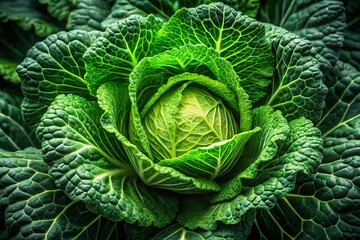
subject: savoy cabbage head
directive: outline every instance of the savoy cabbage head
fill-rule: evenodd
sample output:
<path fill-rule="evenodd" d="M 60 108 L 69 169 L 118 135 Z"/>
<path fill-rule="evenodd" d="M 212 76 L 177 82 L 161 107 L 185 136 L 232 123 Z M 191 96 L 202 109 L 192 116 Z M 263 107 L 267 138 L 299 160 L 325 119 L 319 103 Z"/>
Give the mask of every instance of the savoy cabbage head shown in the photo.
<path fill-rule="evenodd" d="M 295 238 L 354 239 L 360 236 L 359 215 L 359 89 L 358 46 L 346 43 L 346 32 L 357 30 L 358 18 L 346 30 L 345 8 L 340 1 L 246 1 L 225 1 L 228 5 L 211 1 L 165 1 L 161 8 L 157 7 L 160 1 L 117 1 L 108 1 L 106 6 L 114 6 L 96 20 L 102 24 L 97 28 L 78 27 L 69 31 L 60 31 L 35 44 L 17 69 L 24 98 L 14 97 L 7 91 L 2 92 L 2 134 L 0 140 L 2 150 L 0 154 L 1 221 L 6 226 L 1 235 L 11 238 L 44 239 L 195 239 Z M 21 125 L 26 122 L 26 128 L 16 128 L 11 119 L 17 116 Z M 353 1 L 345 2 L 350 20 Z"/>

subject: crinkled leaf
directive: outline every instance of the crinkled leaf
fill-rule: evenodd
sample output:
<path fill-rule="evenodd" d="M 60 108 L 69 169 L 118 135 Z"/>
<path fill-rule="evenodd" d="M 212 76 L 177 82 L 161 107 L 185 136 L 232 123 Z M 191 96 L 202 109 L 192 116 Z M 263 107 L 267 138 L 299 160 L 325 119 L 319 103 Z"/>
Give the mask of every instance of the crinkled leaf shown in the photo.
<path fill-rule="evenodd" d="M 73 0 L 55 0 L 57 1 L 51 0 L 37 0 L 42 4 L 46 4 L 47 6 L 47 10 L 50 15 L 60 21 L 68 20 L 67 19 L 72 9 L 72 2 L 76 2 Z"/>
<path fill-rule="evenodd" d="M 340 60 L 347 63 L 351 64 L 354 67 L 359 71 L 360 71 L 360 48 L 359 44 L 360 40 L 360 28 L 359 26 L 359 30 L 353 31 L 350 30 L 346 31 L 344 37 L 345 37 L 344 44 L 340 51 Z"/>
<path fill-rule="evenodd" d="M 215 202 L 220 202 L 225 200 L 229 200 L 237 196 L 242 190 L 243 186 L 242 179 L 254 179 L 261 170 L 261 165 L 274 159 L 278 153 L 280 147 L 284 142 L 286 140 L 290 130 L 287 122 L 279 110 L 275 112 L 271 107 L 261 107 L 253 110 L 253 128 L 260 128 L 261 130 L 252 136 L 245 147 L 244 151 L 238 160 L 232 171 L 225 176 L 227 182 L 223 184 L 220 192 L 215 194 L 211 197 L 210 201 Z"/>
<path fill-rule="evenodd" d="M 57 186 L 61 189 L 74 201 L 83 201 L 89 210 L 115 221 L 124 220 L 129 223 L 136 223 L 142 226 L 148 226 L 153 225 L 159 227 L 169 224 L 173 219 L 177 210 L 177 202 L 173 197 L 164 195 L 144 185 L 134 172 L 132 167 L 122 149 L 121 143 L 114 136 L 101 127 L 100 122 L 102 111 L 96 103 L 74 95 L 60 95 L 55 100 L 44 116 L 37 130 L 38 137 L 41 141 L 44 160 L 50 165 L 49 171 Z"/>
<path fill-rule="evenodd" d="M 127 17 L 135 15 L 142 16 L 146 16 L 152 14 L 166 21 L 178 10 L 184 7 L 189 8 L 198 6 L 202 4 L 207 4 L 215 2 L 222 2 L 227 5 L 251 17 L 256 17 L 260 4 L 260 0 L 141 0 L 143 1 L 135 0 L 117 0 L 111 8 L 111 12 L 102 23 L 102 27 L 107 27 L 114 23 Z"/>
<path fill-rule="evenodd" d="M 237 10 L 238 11 L 242 12 L 246 15 L 250 17 L 255 18 L 257 17 L 258 11 L 260 7 L 260 0 L 200 0 L 200 2 L 207 4 L 211 3 L 212 2 L 222 2 L 227 5 Z M 197 6 L 195 5 L 194 5 L 192 6 Z M 192 0 L 188 0 L 190 1 Z"/>
<path fill-rule="evenodd" d="M 221 92 L 226 102 L 239 115 L 234 118 L 240 120 L 240 131 L 246 131 L 250 129 L 251 125 L 251 104 L 246 93 L 239 85 L 238 81 L 238 77 L 228 62 L 219 56 L 215 50 L 202 45 L 186 45 L 154 56 L 143 59 L 134 69 L 130 76 L 130 83 L 129 90 L 132 103 L 132 117 L 130 133 L 132 141 L 135 143 L 148 154 L 152 158 L 152 152 L 150 148 L 149 142 L 142 124 L 143 110 L 148 108 L 147 103 L 152 103 L 160 96 L 177 83 L 185 81 L 197 83 L 215 92 Z M 211 79 L 187 74 L 187 72 L 194 73 L 198 73 L 202 75 L 211 77 Z"/>
<path fill-rule="evenodd" d="M 161 52 L 165 50 L 170 49 L 188 44 L 203 44 L 214 49 L 219 52 L 222 57 L 229 61 L 240 78 L 240 83 L 247 93 L 252 101 L 256 101 L 265 96 L 267 87 L 270 83 L 273 72 L 273 56 L 270 43 L 265 36 L 265 29 L 263 24 L 242 14 L 227 6 L 221 3 L 213 3 L 215 4 L 203 5 L 196 8 L 192 8 L 188 9 L 184 8 L 175 13 L 159 32 L 155 45 L 157 51 Z"/>
<path fill-rule="evenodd" d="M 110 221 L 89 211 L 82 202 L 73 201 L 66 196 L 62 191 L 57 188 L 52 177 L 47 173 L 48 169 L 48 165 L 42 161 L 41 150 L 30 148 L 23 151 L 13 152 L 0 152 L 0 164 L 1 168 L 0 173 L 0 210 L 6 209 L 5 220 L 9 238 L 20 239 L 57 239 L 60 237 L 66 239 L 98 239 L 121 238 L 120 229 L 121 223 Z"/>
<path fill-rule="evenodd" d="M 0 22 L 7 22 L 11 21 L 15 23 L 22 29 L 26 31 L 33 29 L 36 34 L 41 37 L 45 37 L 62 29 L 61 25 L 51 18 L 46 11 L 44 11 L 42 7 L 37 0 L 29 0 L 25 1 L 17 0 L 2 0 L 0 3 Z"/>
<path fill-rule="evenodd" d="M 178 220 L 182 225 L 191 229 L 199 227 L 203 229 L 215 229 L 218 221 L 227 224 L 236 224 L 241 221 L 241 216 L 246 213 L 249 209 L 270 209 L 275 206 L 277 199 L 283 196 L 295 187 L 295 180 L 298 173 L 303 172 L 308 173 L 314 170 L 318 165 L 322 157 L 322 143 L 319 130 L 313 127 L 312 123 L 308 120 L 302 118 L 289 123 L 290 132 L 285 142 L 279 149 L 279 155 L 271 161 L 263 163 L 260 167 L 259 172 L 255 179 L 245 179 L 242 183 L 243 188 L 238 193 L 235 198 L 217 203 L 212 204 L 203 196 L 193 196 L 185 199 L 180 207 L 181 210 L 178 215 Z"/>
<path fill-rule="evenodd" d="M 183 1 L 175 0 L 141 0 L 143 1 L 135 0 L 116 0 L 111 10 L 111 13 L 107 17 L 102 23 L 102 26 L 107 27 L 113 23 L 126 18 L 130 16 L 138 15 L 139 16 L 146 16 L 152 14 L 164 20 L 168 20 L 175 12 L 177 10 L 182 7 L 181 5 Z M 193 2 L 198 2 L 197 0 Z"/>
<path fill-rule="evenodd" d="M 146 184 L 153 187 L 170 190 L 175 192 L 189 194 L 210 192 L 219 191 L 220 189 L 219 185 L 215 182 L 209 179 L 201 178 L 196 178 L 187 176 L 179 172 L 174 169 L 167 167 L 163 167 L 155 163 L 138 149 L 137 147 L 122 137 L 117 137 L 123 142 L 132 164 L 135 170 L 142 180 Z"/>
<path fill-rule="evenodd" d="M 253 110 L 253 128 L 260 128 L 260 130 L 251 137 L 238 161 L 232 171 L 225 176 L 225 179 L 230 180 L 222 185 L 222 190 L 218 193 L 214 194 L 209 200 L 213 202 L 218 202 L 231 199 L 237 196 L 242 190 L 242 179 L 254 179 L 258 174 L 261 169 L 262 164 L 269 162 L 275 158 L 278 153 L 280 147 L 284 142 L 286 140 L 290 130 L 287 122 L 279 110 L 275 112 L 271 107 L 261 107 Z"/>
<path fill-rule="evenodd" d="M 86 31 L 97 30 L 104 30 L 101 23 L 110 13 L 112 5 L 112 0 L 77 0 L 74 1 L 75 5 L 73 10 L 69 13 L 68 22 L 66 27 L 69 29 L 77 29 Z"/>
<path fill-rule="evenodd" d="M 130 110 L 125 107 L 130 100 L 128 96 L 128 89 L 125 84 L 117 83 L 105 83 L 98 89 L 98 95 L 100 106 L 105 111 L 101 120 L 102 125 L 109 133 L 114 133 L 119 140 L 123 143 L 125 150 L 134 169 L 145 184 L 158 188 L 160 188 L 182 193 L 194 193 L 214 191 L 219 191 L 219 186 L 214 181 L 206 179 L 189 177 L 179 172 L 174 169 L 157 165 L 124 136 L 126 134 L 123 127 L 127 127 L 117 119 L 122 116 L 129 116 L 125 114 Z"/>
<path fill-rule="evenodd" d="M 280 110 L 289 121 L 301 117 L 305 117 L 315 122 L 319 121 L 324 105 L 324 101 L 327 90 L 322 81 L 323 76 L 310 41 L 305 40 L 294 34 L 290 33 L 283 29 L 272 25 L 267 25 L 267 35 L 271 40 L 275 52 L 276 60 L 275 72 L 272 85 L 272 90 L 266 103 L 275 109 Z"/>
<path fill-rule="evenodd" d="M 186 175 L 213 179 L 222 176 L 231 171 L 236 162 L 243 151 L 246 144 L 251 136 L 260 130 L 259 128 L 254 128 L 256 129 L 234 135 L 231 139 L 215 143 L 206 147 L 201 147 L 190 151 L 178 157 L 170 159 L 161 160 L 158 165 L 170 167 L 184 173 Z"/>
<path fill-rule="evenodd" d="M 346 3 L 346 18 L 347 26 L 344 37 L 344 41 L 343 46 L 340 50 L 340 60 L 344 62 L 348 63 L 354 67 L 360 72 L 360 44 L 359 46 L 360 38 L 360 20 L 359 16 L 360 8 L 360 2 L 357 0 L 347 0 Z"/>
<path fill-rule="evenodd" d="M 255 217 L 255 211 L 249 210 L 243 217 L 240 223 L 233 225 L 219 224 L 216 230 L 212 230 L 207 231 L 199 229 L 194 230 L 190 230 L 185 228 L 178 224 L 172 225 L 162 231 L 153 237 L 147 239 L 156 240 L 161 240 L 165 239 L 172 240 L 184 239 L 195 240 L 218 240 L 222 239 L 233 240 L 245 240 L 250 233 Z"/>
<path fill-rule="evenodd" d="M 150 144 L 152 153 L 155 161 L 174 158 L 199 147 L 205 147 L 218 142 L 232 138 L 239 130 L 238 122 L 228 105 L 235 107 L 235 113 L 238 112 L 236 94 L 226 85 L 202 75 L 191 73 L 185 73 L 169 78 L 168 83 L 160 87 L 147 103 L 140 113 L 142 120 L 145 132 Z M 211 92 L 203 87 L 211 88 Z M 177 82 L 179 87 L 173 85 Z"/>
<path fill-rule="evenodd" d="M 326 106 L 323 117 L 318 126 L 323 131 L 324 143 L 324 158 L 316 173 L 308 177 L 303 176 L 298 179 L 296 189 L 279 200 L 277 205 L 270 211 L 260 211 L 257 220 L 257 230 L 262 238 L 270 234 L 278 239 L 306 238 L 311 239 L 358 239 L 360 235 L 360 216 L 359 212 L 360 200 L 360 116 L 359 112 L 360 106 L 360 73 L 350 65 L 338 62 L 326 83 L 329 88 L 329 93 L 326 100 Z"/>
<path fill-rule="evenodd" d="M 120 21 L 108 28 L 103 35 L 103 37 L 98 38 L 86 52 L 84 56 L 86 63 L 86 73 L 85 78 L 88 84 L 91 94 L 95 95 L 97 89 L 102 83 L 110 81 L 115 81 L 128 83 L 129 74 L 142 58 L 150 55 L 150 46 L 158 31 L 162 25 L 162 21 L 152 16 L 146 18 L 133 16 L 122 21 Z"/>
<path fill-rule="evenodd" d="M 37 141 L 34 139 L 33 132 L 28 129 L 25 125 L 22 118 L 21 114 L 20 105 L 22 99 L 18 92 L 14 91 L 0 91 L 0 150 L 14 151 L 24 149 L 24 148 L 37 145 Z"/>
<path fill-rule="evenodd" d="M 241 172 L 241 176 L 244 178 L 248 178 L 250 179 L 255 178 L 258 173 L 260 165 L 270 161 L 278 154 L 279 147 L 282 145 L 287 138 L 290 130 L 287 122 L 280 111 L 275 111 L 270 107 L 261 107 L 253 110 L 253 127 L 260 127 L 261 131 L 253 136 L 248 143 L 242 156 L 239 160 L 238 167 Z"/>
<path fill-rule="evenodd" d="M 350 65 L 339 61 L 331 73 L 327 76 L 326 83 L 329 89 L 329 92 L 326 99 L 326 106 L 324 109 L 324 113 L 321 120 L 318 124 L 319 129 L 323 132 L 323 137 L 326 137 L 340 127 L 346 126 L 350 122 L 359 118 L 360 96 L 359 94 L 360 90 L 360 72 Z"/>
<path fill-rule="evenodd" d="M 21 104 L 21 113 L 26 124 L 32 131 L 34 131 L 38 125 L 41 117 L 46 111 L 48 107 L 48 104 L 45 104 L 37 101 L 33 101 L 27 98 L 24 98 Z"/>
<path fill-rule="evenodd" d="M 124 83 L 116 83 L 110 82 L 104 84 L 98 89 L 97 93 L 98 103 L 100 107 L 104 112 L 101 118 L 101 124 L 107 131 L 112 133 L 113 128 L 126 137 L 128 137 L 129 116 L 131 104 L 128 92 L 128 84 Z"/>
<path fill-rule="evenodd" d="M 74 30 L 69 32 L 60 32 L 50 36 L 43 41 L 38 43 L 30 49 L 24 61 L 18 66 L 17 70 L 22 81 L 22 91 L 26 99 L 23 104 L 25 122 L 38 122 L 46 109 L 44 106 L 49 106 L 57 95 L 70 93 L 79 95 L 84 97 L 91 98 L 87 88 L 87 84 L 84 79 L 85 69 L 85 64 L 83 59 L 83 55 L 86 50 L 91 44 L 99 33 L 94 32 L 90 33 L 78 30 Z"/>
<path fill-rule="evenodd" d="M 343 35 L 346 27 L 345 18 L 345 13 L 342 1 L 340 0 L 300 0 L 296 1 L 286 0 L 267 0 L 260 10 L 260 15 L 259 19 L 264 22 L 268 22 L 286 29 L 310 41 L 317 54 L 316 57 L 318 60 L 322 71 L 326 72 L 330 71 L 335 64 L 338 58 L 340 49 L 344 39 Z"/>

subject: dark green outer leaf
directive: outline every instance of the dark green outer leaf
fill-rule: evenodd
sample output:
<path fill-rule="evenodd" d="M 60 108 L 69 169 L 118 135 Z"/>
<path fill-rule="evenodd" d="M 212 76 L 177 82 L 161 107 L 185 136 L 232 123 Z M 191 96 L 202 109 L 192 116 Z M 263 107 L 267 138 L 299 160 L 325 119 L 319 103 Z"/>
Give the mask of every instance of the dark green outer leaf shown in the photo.
<path fill-rule="evenodd" d="M 145 16 L 152 14 L 166 21 L 170 18 L 170 16 L 174 14 L 176 10 L 180 9 L 182 0 L 140 0 L 142 1 L 136 0 L 117 0 L 112 7 L 111 12 L 107 17 L 102 23 L 102 27 L 107 27 L 114 23 L 118 21 L 134 15 L 146 17 Z"/>
<path fill-rule="evenodd" d="M 360 115 L 360 98 L 359 94 L 360 74 L 356 69 L 339 61 L 335 69 L 326 82 L 329 88 L 329 93 L 326 100 L 327 106 L 318 127 L 323 130 L 324 144 L 324 159 L 317 172 L 308 177 L 301 176 L 298 180 L 296 189 L 279 200 L 277 206 L 271 210 L 259 212 L 256 222 L 258 235 L 252 237 L 265 239 L 269 236 L 279 239 L 358 239 L 360 235 Z"/>
<path fill-rule="evenodd" d="M 316 54 L 313 49 L 310 41 L 303 39 L 298 36 L 283 29 L 272 25 L 266 25 L 267 30 L 266 34 L 271 40 L 274 49 L 276 60 L 275 72 L 272 85 L 272 91 L 267 101 L 267 105 L 271 106 L 275 109 L 280 110 L 288 121 L 302 117 L 306 117 L 316 123 L 320 117 L 325 104 L 324 101 L 327 90 L 322 81 L 323 75 L 320 69 L 318 62 L 315 57 Z"/>
<path fill-rule="evenodd" d="M 20 96 L 18 91 L 0 91 L 0 150 L 13 151 L 24 149 L 31 146 L 35 147 L 38 143 L 34 137 L 33 132 L 26 127 L 23 121 L 20 108 L 20 104 L 22 97 Z"/>
<path fill-rule="evenodd" d="M 48 165 L 42 161 L 41 150 L 30 148 L 23 151 L 13 152 L 0 152 L 0 164 L 1 168 L 0 173 L 0 207 L 1 211 L 6 209 L 5 216 L 7 230 L 11 239 L 93 239 L 117 239 L 121 238 L 120 227 L 122 223 L 112 222 L 89 211 L 83 203 L 70 200 L 64 193 L 57 188 L 51 176 L 47 173 Z"/>
<path fill-rule="evenodd" d="M 338 58 L 340 49 L 344 39 L 343 35 L 346 27 L 345 18 L 345 13 L 342 1 L 340 0 L 300 0 L 296 1 L 290 0 L 267 0 L 260 10 L 260 15 L 259 20 L 273 24 L 284 28 L 310 41 L 317 53 L 316 57 L 319 62 L 321 70 L 325 73 L 331 70 Z"/>
<path fill-rule="evenodd" d="M 110 14 L 112 3 L 113 5 L 113 0 L 75 0 L 73 9 L 69 14 L 68 18 L 67 29 L 77 29 L 87 31 L 97 30 L 102 31 L 104 29 L 100 23 Z"/>
<path fill-rule="evenodd" d="M 59 20 L 60 21 L 66 20 L 68 17 L 72 7 L 71 1 L 74 1 L 72 0 L 55 0 L 57 1 L 51 0 L 38 0 L 41 4 L 45 4 L 47 5 L 47 9 L 50 15 Z"/>
<path fill-rule="evenodd" d="M 85 64 L 83 58 L 83 54 L 99 34 L 98 32 L 93 32 L 89 33 L 78 30 L 74 30 L 69 32 L 60 32 L 50 36 L 43 41 L 38 43 L 30 49 L 24 61 L 18 66 L 17 70 L 22 82 L 22 90 L 25 97 L 22 107 L 23 108 L 25 121 L 35 125 L 39 122 L 46 109 L 58 94 L 66 94 L 70 93 L 79 95 L 85 97 L 90 98 L 86 83 L 84 79 L 85 69 Z"/>
<path fill-rule="evenodd" d="M 345 39 L 344 42 L 344 46 L 341 48 L 340 53 L 340 60 L 346 63 L 349 63 L 359 71 L 360 71 L 360 43 L 359 45 L 360 39 L 360 26 L 359 29 L 355 31 L 347 30 L 344 35 Z"/>
<path fill-rule="evenodd" d="M 184 7 L 189 8 L 198 6 L 202 4 L 208 4 L 216 2 L 222 2 L 227 5 L 251 17 L 255 18 L 257 14 L 258 10 L 260 6 L 260 0 L 140 0 L 142 1 L 134 0 L 117 0 L 111 8 L 111 12 L 102 23 L 102 27 L 107 27 L 113 23 L 133 15 L 146 16 L 152 14 L 166 21 L 178 10 Z"/>
<path fill-rule="evenodd" d="M 41 116 L 45 113 L 48 107 L 48 104 L 45 104 L 37 101 L 33 101 L 27 98 L 23 98 L 23 100 L 20 107 L 21 107 L 21 113 L 25 121 L 27 126 L 33 131 L 35 131 L 37 126 L 38 126 Z"/>
<path fill-rule="evenodd" d="M 29 0 L 25 1 L 17 0 L 2 0 L 0 3 L 0 22 L 8 22 L 10 21 L 15 23 L 22 29 L 26 31 L 33 29 L 36 34 L 40 37 L 45 37 L 49 35 L 57 32 L 63 29 L 61 25 L 53 19 L 51 17 L 42 7 L 37 0 Z"/>
<path fill-rule="evenodd" d="M 275 239 L 358 239 L 360 236 L 360 190 L 360 143 L 359 132 L 360 122 L 358 118 L 357 123 L 351 123 L 341 127 L 334 132 L 334 136 L 325 138 L 324 145 L 326 146 L 324 154 L 324 163 L 320 165 L 318 172 L 307 178 L 301 178 L 298 180 L 297 187 L 293 192 L 278 200 L 278 204 L 270 211 L 262 211 L 258 213 L 257 222 L 258 230 L 264 239 L 271 236 Z M 354 132 L 358 139 L 351 139 Z"/>
<path fill-rule="evenodd" d="M 360 117 L 360 111 L 359 113 L 360 105 L 360 72 L 350 65 L 339 61 L 331 73 L 327 77 L 325 82 L 329 89 L 329 92 L 326 99 L 326 106 L 324 109 L 324 113 L 321 120 L 318 124 L 319 129 L 323 132 L 323 137 L 326 137 L 339 127 L 346 126 L 348 122 L 352 122 Z"/>
<path fill-rule="evenodd" d="M 346 21 L 348 25 L 345 32 L 344 39 L 345 37 L 344 44 L 340 51 L 340 60 L 344 62 L 348 63 L 354 67 L 360 72 L 360 43 L 359 45 L 360 39 L 360 19 L 359 15 L 360 9 L 360 0 L 346 0 Z"/>
<path fill-rule="evenodd" d="M 170 226 L 154 236 L 147 239 L 156 240 L 176 240 L 180 239 L 193 240 L 218 240 L 222 239 L 231 240 L 245 240 L 250 233 L 255 217 L 256 210 L 249 210 L 243 217 L 240 223 L 233 225 L 219 224 L 216 230 L 210 231 L 205 231 L 200 229 L 192 230 L 187 229 L 178 224 L 175 224 Z"/>

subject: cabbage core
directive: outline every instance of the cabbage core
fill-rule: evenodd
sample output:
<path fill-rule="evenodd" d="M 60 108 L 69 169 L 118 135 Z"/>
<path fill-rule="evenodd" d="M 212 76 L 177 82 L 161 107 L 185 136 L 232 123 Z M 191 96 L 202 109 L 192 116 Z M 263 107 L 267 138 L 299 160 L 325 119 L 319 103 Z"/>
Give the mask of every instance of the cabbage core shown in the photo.
<path fill-rule="evenodd" d="M 154 157 L 159 160 L 164 159 L 174 158 L 186 153 L 191 150 L 210 145 L 233 137 L 238 131 L 238 125 L 232 113 L 218 96 L 201 87 L 188 85 L 182 87 L 170 90 L 163 94 L 152 106 L 143 118 L 143 125 L 148 137 Z"/>

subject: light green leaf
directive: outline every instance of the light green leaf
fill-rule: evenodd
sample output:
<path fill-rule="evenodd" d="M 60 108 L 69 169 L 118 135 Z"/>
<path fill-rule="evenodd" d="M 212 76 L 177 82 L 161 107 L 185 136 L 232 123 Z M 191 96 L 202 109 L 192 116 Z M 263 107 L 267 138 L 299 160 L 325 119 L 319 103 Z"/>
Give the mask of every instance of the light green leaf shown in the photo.
<path fill-rule="evenodd" d="M 155 47 L 159 52 L 188 44 L 202 44 L 215 49 L 224 58 L 229 61 L 240 78 L 240 84 L 248 94 L 252 101 L 256 101 L 265 96 L 267 87 L 270 83 L 273 72 L 273 56 L 270 43 L 265 36 L 265 29 L 263 24 L 242 14 L 227 6 L 221 3 L 214 3 L 216 4 L 202 5 L 196 8 L 182 9 L 177 12 L 171 18 L 163 27 L 159 32 Z"/>
<path fill-rule="evenodd" d="M 316 123 L 320 118 L 324 105 L 324 101 L 327 90 L 322 81 L 323 76 L 310 41 L 305 40 L 296 35 L 289 32 L 281 28 L 271 25 L 267 25 L 267 30 L 266 34 L 271 41 L 275 52 L 276 60 L 275 74 L 273 80 L 271 92 L 266 104 L 271 106 L 275 109 L 281 111 L 288 120 L 296 119 L 301 117 L 305 117 Z"/>
<path fill-rule="evenodd" d="M 165 189 L 180 193 L 187 194 L 193 194 L 210 192 L 219 191 L 220 189 L 219 185 L 215 182 L 209 179 L 201 178 L 196 178 L 187 176 L 179 172 L 174 169 L 167 167 L 163 167 L 155 163 L 138 149 L 135 145 L 132 144 L 124 138 L 117 137 L 122 141 L 124 145 L 134 168 L 137 173 L 145 184 L 156 188 Z"/>
<path fill-rule="evenodd" d="M 284 143 L 279 149 L 279 155 L 271 161 L 262 164 L 256 178 L 243 180 L 241 189 L 233 199 L 212 204 L 203 196 L 199 197 L 193 196 L 185 199 L 183 203 L 177 219 L 184 226 L 193 229 L 199 227 L 203 229 L 215 229 L 218 221 L 227 224 L 236 224 L 241 221 L 241 216 L 246 213 L 249 209 L 270 209 L 275 206 L 277 199 L 283 196 L 294 188 L 296 177 L 299 172 L 304 172 L 308 174 L 315 170 L 322 158 L 322 143 L 319 130 L 313 127 L 312 123 L 308 120 L 302 118 L 289 123 L 290 131 L 288 137 Z"/>
<path fill-rule="evenodd" d="M 112 129 L 114 129 L 126 137 L 128 137 L 129 115 L 131 106 L 128 90 L 128 84 L 120 83 L 109 82 L 104 84 L 98 89 L 97 93 L 98 103 L 100 107 L 104 112 L 101 117 L 100 121 L 103 128 L 107 130 L 108 132 L 113 133 Z"/>
<path fill-rule="evenodd" d="M 84 202 L 89 210 L 115 221 L 124 220 L 129 223 L 137 222 L 140 226 L 153 226 L 162 227 L 170 223 L 173 219 L 177 210 L 177 202 L 173 197 L 164 195 L 144 185 L 135 173 L 125 154 L 120 142 L 111 134 L 101 127 L 100 122 L 102 111 L 96 103 L 74 95 L 59 95 L 54 101 L 43 118 L 37 130 L 37 134 L 42 143 L 43 158 L 50 166 L 49 171 L 58 187 L 64 191 L 72 200 Z"/>
<path fill-rule="evenodd" d="M 133 127 L 130 124 L 130 132 L 131 140 L 146 152 L 151 158 L 152 154 L 146 134 L 142 124 L 142 119 L 146 112 L 155 101 L 163 94 L 173 86 L 182 82 L 193 82 L 202 86 L 208 89 L 214 93 L 220 92 L 219 97 L 222 97 L 235 113 L 235 119 L 240 121 L 240 131 L 246 131 L 250 129 L 251 125 L 251 104 L 246 93 L 239 85 L 238 81 L 238 77 L 228 62 L 219 56 L 215 50 L 202 45 L 186 45 L 177 49 L 173 49 L 142 60 L 134 69 L 130 76 L 130 81 L 129 90 L 132 103 L 132 110 L 131 114 Z M 205 76 L 205 77 L 194 75 L 186 73 L 197 73 Z"/>
<path fill-rule="evenodd" d="M 18 64 L 18 62 L 14 62 L 9 59 L 0 58 L 0 76 L 2 76 L 4 80 L 8 81 L 15 84 L 19 84 L 20 82 L 20 80 L 16 71 L 16 68 Z"/>
<path fill-rule="evenodd" d="M 86 63 L 86 73 L 85 78 L 88 84 L 91 94 L 95 95 L 97 89 L 102 83 L 112 81 L 128 83 L 129 75 L 134 68 L 142 58 L 150 55 L 150 46 L 162 24 L 162 21 L 152 16 L 146 18 L 133 16 L 118 22 L 107 29 L 103 35 L 103 37 L 98 38 L 86 52 L 84 56 Z"/>
<path fill-rule="evenodd" d="M 200 147 L 205 147 L 218 142 L 232 138 L 239 131 L 238 123 L 230 109 L 225 104 L 222 99 L 217 96 L 200 85 L 190 84 L 192 82 L 200 82 L 208 86 L 218 85 L 223 86 L 219 82 L 197 74 L 184 73 L 184 74 L 175 76 L 171 80 L 178 80 L 180 76 L 186 82 L 177 88 L 171 89 L 164 93 L 157 91 L 162 94 L 144 115 L 142 120 L 144 128 L 148 138 L 155 161 L 166 159 L 175 158 L 188 152 L 192 149 L 196 149 Z M 230 96 L 237 96 L 229 89 Z M 225 84 L 225 87 L 218 90 L 224 89 L 229 90 Z M 141 113 L 143 113 L 146 108 L 144 108 Z M 236 98 L 234 103 L 237 105 Z"/>
<path fill-rule="evenodd" d="M 110 133 L 114 133 L 119 140 L 123 143 L 125 150 L 134 169 L 143 182 L 147 185 L 157 188 L 165 189 L 182 193 L 198 193 L 216 191 L 220 190 L 219 186 L 214 181 L 206 179 L 189 177 L 181 173 L 174 169 L 157 165 L 123 135 L 127 133 L 122 131 L 122 126 L 127 127 L 117 119 L 122 116 L 129 116 L 125 114 L 130 110 L 125 107 L 130 100 L 127 94 L 127 89 L 126 85 L 119 83 L 105 83 L 98 89 L 98 96 L 100 104 L 104 111 L 101 121 L 103 127 Z"/>
<path fill-rule="evenodd" d="M 85 70 L 85 66 L 83 58 L 83 54 L 99 34 L 95 32 L 89 33 L 78 30 L 67 32 L 60 32 L 50 36 L 43 41 L 38 43 L 30 49 L 27 56 L 22 63 L 18 66 L 17 70 L 22 81 L 22 90 L 24 95 L 28 100 L 24 101 L 23 105 L 25 121 L 34 123 L 38 122 L 46 109 L 44 106 L 49 106 L 57 95 L 70 93 L 79 95 L 87 98 L 91 98 L 87 88 L 87 83 L 84 79 Z M 28 109 L 32 109 L 31 113 Z M 40 107 L 37 109 L 34 107 Z"/>
<path fill-rule="evenodd" d="M 35 147 L 38 143 L 34 136 L 33 132 L 28 129 L 23 121 L 20 108 L 20 104 L 22 99 L 18 91 L 0 91 L 0 150 L 14 151 L 24 149 L 31 146 Z"/>
<path fill-rule="evenodd" d="M 48 165 L 42 161 L 41 150 L 30 148 L 23 151 L 13 152 L 0 152 L 0 209 L 5 211 L 5 221 L 8 233 L 8 237 L 12 239 L 56 239 L 60 238 L 69 239 L 98 239 L 119 238 L 118 229 L 121 225 L 121 223 L 110 221 L 89 211 L 82 202 L 72 201 L 62 191 L 57 188 L 51 176 L 47 173 Z"/>
<path fill-rule="evenodd" d="M 220 57 L 216 54 L 206 53 L 210 55 L 205 59 L 212 61 L 207 58 L 213 57 L 215 64 L 210 63 L 204 60 L 199 64 L 205 63 L 206 67 L 211 67 L 213 72 L 206 72 L 206 69 L 199 70 L 194 68 L 194 70 L 190 67 L 182 70 L 192 70 L 196 72 L 200 72 L 203 74 L 215 75 L 216 80 L 210 78 L 210 77 L 195 73 L 185 72 L 169 78 L 166 74 L 167 82 L 163 81 L 165 85 L 161 85 L 161 80 L 157 91 L 146 103 L 142 109 L 140 115 L 142 118 L 147 114 L 149 109 L 157 102 L 162 95 L 173 87 L 179 84 L 187 85 L 192 84 L 204 87 L 209 90 L 210 90 L 213 95 L 216 95 L 223 99 L 231 110 L 239 115 L 239 107 L 238 98 L 242 96 L 236 96 L 231 86 L 233 85 L 233 88 L 237 87 L 236 76 L 229 65 L 225 64 L 225 61 L 216 58 Z M 209 49 L 197 46 L 185 46 L 180 50 L 187 51 L 191 50 L 200 52 L 199 50 L 209 51 Z M 145 60 L 144 61 L 160 60 L 161 56 L 167 55 L 167 52 L 164 55 L 160 54 L 159 56 Z M 229 67 L 229 71 L 225 74 L 219 71 L 223 67 Z M 247 100 L 247 96 L 244 92 L 243 103 L 247 102 L 250 108 L 250 102 L 244 100 Z M 147 71 L 153 72 L 157 70 L 152 66 L 153 67 L 145 70 Z M 167 74 L 171 75 L 171 70 L 169 69 Z M 150 84 L 151 80 L 147 80 L 146 84 Z M 165 63 L 159 62 L 159 66 Z M 175 70 L 172 74 L 176 74 Z M 146 74 L 142 75 L 146 78 Z M 191 62 L 190 65 L 194 65 Z M 177 71 L 181 71 L 179 68 Z M 219 65 L 221 66 L 214 66 Z"/>
<path fill-rule="evenodd" d="M 39 4 L 37 0 L 30 0 L 26 1 L 16 0 L 2 0 L 0 3 L 0 22 L 13 22 L 22 29 L 26 31 L 33 29 L 36 34 L 40 37 L 45 37 L 49 35 L 59 31 L 62 29 L 56 21 L 56 20 L 51 18 L 47 13 L 42 10 L 42 6 Z"/>
<path fill-rule="evenodd" d="M 187 175 L 214 179 L 222 176 L 231 171 L 236 162 L 243 151 L 246 143 L 251 136 L 260 130 L 260 128 L 254 128 L 256 129 L 234 135 L 231 139 L 218 142 L 205 147 L 201 147 L 190 151 L 178 157 L 170 159 L 160 160 L 159 165 L 173 168 Z"/>
<path fill-rule="evenodd" d="M 344 6 L 341 0 L 311 0 L 313 1 L 303 0 L 294 1 L 288 0 L 269 0 L 260 8 L 260 15 L 259 19 L 262 21 L 271 23 L 275 25 L 286 29 L 310 41 L 317 54 L 316 57 L 318 59 L 322 72 L 329 72 L 335 64 L 338 58 L 340 49 L 344 39 L 343 35 L 346 27 Z"/>

